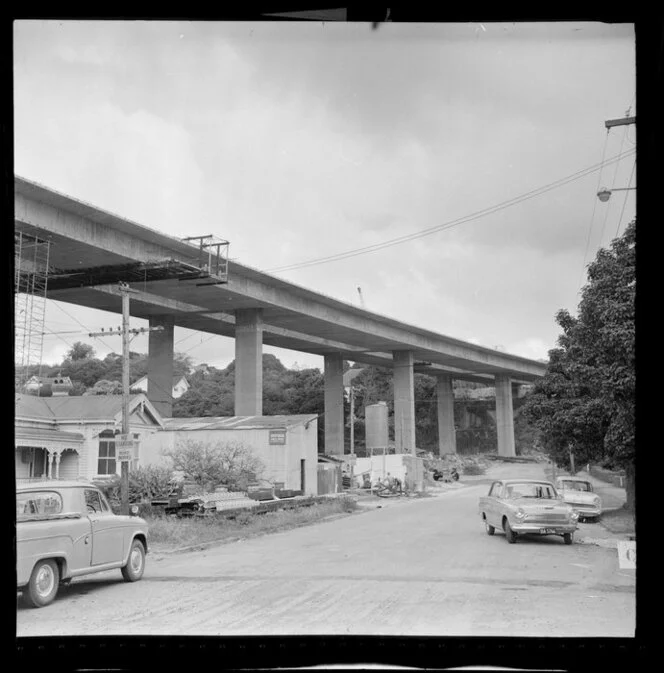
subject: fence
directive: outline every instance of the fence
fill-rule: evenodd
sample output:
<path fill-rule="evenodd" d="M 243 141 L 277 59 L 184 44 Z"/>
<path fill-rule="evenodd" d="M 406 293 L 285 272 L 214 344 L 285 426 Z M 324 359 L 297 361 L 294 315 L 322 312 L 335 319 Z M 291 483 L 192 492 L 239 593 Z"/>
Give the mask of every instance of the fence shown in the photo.
<path fill-rule="evenodd" d="M 342 476 L 341 467 L 337 465 L 318 464 L 317 469 L 317 475 L 318 495 L 321 495 L 340 492 L 343 490 L 342 483 Z"/>

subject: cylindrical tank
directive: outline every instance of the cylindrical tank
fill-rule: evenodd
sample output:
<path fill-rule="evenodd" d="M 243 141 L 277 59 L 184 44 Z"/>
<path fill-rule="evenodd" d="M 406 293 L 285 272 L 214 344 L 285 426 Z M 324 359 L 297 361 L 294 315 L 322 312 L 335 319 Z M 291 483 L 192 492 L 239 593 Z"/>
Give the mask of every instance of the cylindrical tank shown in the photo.
<path fill-rule="evenodd" d="M 365 440 L 367 449 L 386 449 L 388 446 L 388 407 L 386 402 L 382 401 L 375 404 L 365 406 Z"/>

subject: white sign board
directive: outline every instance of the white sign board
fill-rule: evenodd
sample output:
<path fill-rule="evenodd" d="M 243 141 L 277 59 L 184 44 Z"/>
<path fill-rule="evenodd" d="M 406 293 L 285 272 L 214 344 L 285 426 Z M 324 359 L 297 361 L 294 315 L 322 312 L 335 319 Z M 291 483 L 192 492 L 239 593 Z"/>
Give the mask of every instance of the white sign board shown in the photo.
<path fill-rule="evenodd" d="M 132 438 L 130 439 L 128 435 L 117 435 L 115 443 L 117 461 L 130 461 L 137 456 L 138 445 L 138 441 Z"/>
<path fill-rule="evenodd" d="M 619 540 L 617 544 L 619 563 L 619 567 L 622 569 L 636 569 L 636 541 L 627 541 Z"/>
<path fill-rule="evenodd" d="M 130 448 L 117 448 L 117 459 L 120 461 L 130 461 L 133 456 L 133 450 Z"/>

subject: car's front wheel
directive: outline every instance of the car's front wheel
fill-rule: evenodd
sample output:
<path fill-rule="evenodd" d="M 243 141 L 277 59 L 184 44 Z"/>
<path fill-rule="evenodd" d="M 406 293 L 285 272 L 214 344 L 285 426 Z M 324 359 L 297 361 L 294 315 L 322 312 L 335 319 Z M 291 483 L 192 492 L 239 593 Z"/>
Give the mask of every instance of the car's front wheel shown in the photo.
<path fill-rule="evenodd" d="M 142 542 L 135 538 L 132 543 L 127 564 L 121 569 L 123 577 L 127 582 L 134 582 L 140 580 L 143 575 L 145 567 L 145 548 Z"/>
<path fill-rule="evenodd" d="M 59 568 L 55 561 L 49 559 L 38 562 L 33 569 L 28 585 L 23 589 L 23 600 L 29 606 L 35 608 L 46 606 L 54 600 L 57 594 L 59 586 Z"/>
<path fill-rule="evenodd" d="M 513 544 L 516 542 L 516 533 L 512 530 L 508 520 L 505 519 L 503 527 L 508 543 Z"/>
<path fill-rule="evenodd" d="M 568 545 L 572 545 L 573 539 L 572 533 L 565 533 L 563 536 L 564 544 Z"/>
<path fill-rule="evenodd" d="M 495 531 L 495 527 L 489 524 L 485 517 L 484 521 L 487 534 L 491 536 L 494 535 Z"/>

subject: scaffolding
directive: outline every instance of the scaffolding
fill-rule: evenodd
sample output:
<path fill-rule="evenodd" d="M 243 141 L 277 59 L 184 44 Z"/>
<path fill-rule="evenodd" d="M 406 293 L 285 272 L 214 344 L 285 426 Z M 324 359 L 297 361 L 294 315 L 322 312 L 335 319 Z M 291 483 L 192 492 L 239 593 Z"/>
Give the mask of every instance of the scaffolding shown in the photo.
<path fill-rule="evenodd" d="M 50 242 L 20 231 L 15 231 L 15 277 L 14 288 L 15 310 L 15 382 L 16 390 L 21 390 L 29 378 L 34 374 L 41 375 L 43 342 L 49 263 Z"/>
<path fill-rule="evenodd" d="M 197 236 L 187 237 L 180 239 L 185 243 L 198 248 L 198 265 L 207 276 L 195 284 L 197 285 L 211 285 L 226 284 L 228 281 L 228 261 L 229 241 L 221 239 L 213 235 Z M 195 280 L 200 280 L 196 277 L 191 278 Z M 185 280 L 184 276 L 181 280 Z"/>

